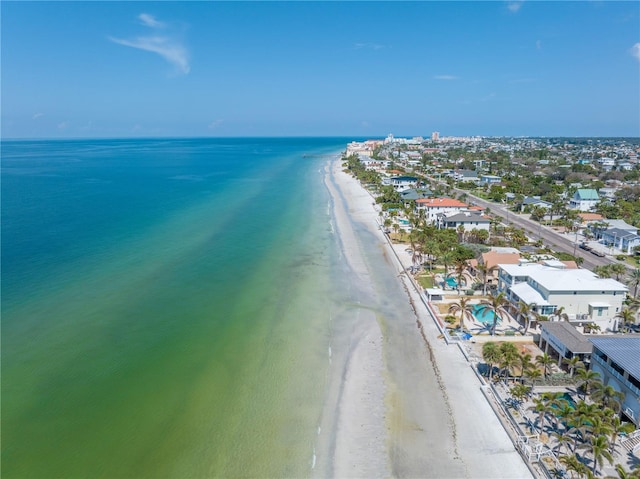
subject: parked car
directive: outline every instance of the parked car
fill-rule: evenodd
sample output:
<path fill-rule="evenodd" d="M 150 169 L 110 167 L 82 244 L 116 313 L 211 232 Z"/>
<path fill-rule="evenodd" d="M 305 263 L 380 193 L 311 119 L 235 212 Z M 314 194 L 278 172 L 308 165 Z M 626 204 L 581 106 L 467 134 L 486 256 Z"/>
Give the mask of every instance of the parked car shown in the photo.
<path fill-rule="evenodd" d="M 591 253 L 599 257 L 605 257 L 605 253 L 602 252 L 597 250 L 591 250 Z"/>

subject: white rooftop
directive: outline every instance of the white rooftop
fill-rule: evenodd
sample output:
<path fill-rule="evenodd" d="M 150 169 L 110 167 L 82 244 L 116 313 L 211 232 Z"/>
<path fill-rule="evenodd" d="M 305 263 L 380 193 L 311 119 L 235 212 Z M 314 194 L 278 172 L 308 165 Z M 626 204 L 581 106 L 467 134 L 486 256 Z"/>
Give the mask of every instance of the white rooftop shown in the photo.
<path fill-rule="evenodd" d="M 515 294 L 523 301 L 528 304 L 534 303 L 539 306 L 546 305 L 550 304 L 539 292 L 534 289 L 527 283 L 523 282 L 524 283 L 519 283 L 511 287 L 510 290 Z"/>
<path fill-rule="evenodd" d="M 528 277 L 539 284 L 550 292 L 561 291 L 612 291 L 627 292 L 628 288 L 623 284 L 611 278 L 600 278 L 591 271 L 584 269 L 561 269 L 540 264 L 533 263 L 519 265 L 507 264 L 502 264 L 498 266 L 511 276 L 524 277 Z"/>

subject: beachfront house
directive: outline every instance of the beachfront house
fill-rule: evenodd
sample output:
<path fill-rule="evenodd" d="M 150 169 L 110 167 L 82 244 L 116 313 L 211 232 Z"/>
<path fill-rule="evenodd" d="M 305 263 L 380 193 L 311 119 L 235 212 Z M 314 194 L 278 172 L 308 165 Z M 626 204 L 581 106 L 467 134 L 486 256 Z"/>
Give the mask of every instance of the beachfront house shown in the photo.
<path fill-rule="evenodd" d="M 534 307 L 536 312 L 545 316 L 552 316 L 561 306 L 572 322 L 580 324 L 595 323 L 603 330 L 617 331 L 618 325 L 617 315 L 622 309 L 628 290 L 627 286 L 611 278 L 601 278 L 589 270 L 568 268 L 561 262 L 552 260 L 541 263 L 521 263 L 517 265 L 499 264 L 498 292 L 503 292 L 514 307 L 521 301 Z"/>
<path fill-rule="evenodd" d="M 598 193 L 595 189 L 578 189 L 574 194 L 569 203 L 569 208 L 578 210 L 583 211 L 591 211 L 597 205 L 600 200 Z"/>
<path fill-rule="evenodd" d="M 482 214 L 482 211 L 463 211 L 459 212 L 441 213 L 437 215 L 436 224 L 439 229 L 451 228 L 456 230 L 461 226 L 468 232 L 474 230 L 484 230 L 489 231 L 490 227 L 490 218 Z"/>
<path fill-rule="evenodd" d="M 444 213 L 452 214 L 460 212 L 467 209 L 468 205 L 460 201 L 450 198 L 438 197 L 440 198 L 425 198 L 416 200 L 416 209 L 420 212 L 421 209 L 424 213 L 425 220 L 429 224 L 437 224 L 438 215 Z"/>
<path fill-rule="evenodd" d="M 558 366 L 561 367 L 564 360 L 569 360 L 577 356 L 583 363 L 588 361 L 591 356 L 593 347 L 587 336 L 579 332 L 573 325 L 566 321 L 545 321 L 540 324 L 541 332 L 538 344 L 539 348 L 547 354 L 552 350 L 558 355 Z"/>
<path fill-rule="evenodd" d="M 471 274 L 476 275 L 480 274 L 477 266 L 482 266 L 486 271 L 486 278 L 483 278 L 484 282 L 490 287 L 495 287 L 498 283 L 498 278 L 499 270 L 498 265 L 503 264 L 519 264 L 521 260 L 520 252 L 516 248 L 511 251 L 496 251 L 492 250 L 481 254 L 478 260 L 470 260 L 469 264 Z"/>
<path fill-rule="evenodd" d="M 589 339 L 593 345 L 593 351 L 591 355 L 591 369 L 600 375 L 600 378 L 605 386 L 611 386 L 625 395 L 621 405 L 621 411 L 625 417 L 636 425 L 640 427 L 640 335 L 616 335 L 607 337 L 593 337 Z"/>
<path fill-rule="evenodd" d="M 417 178 L 408 176 L 398 176 L 389 178 L 389 184 L 394 187 L 395 190 L 400 192 L 417 186 L 418 180 Z"/>

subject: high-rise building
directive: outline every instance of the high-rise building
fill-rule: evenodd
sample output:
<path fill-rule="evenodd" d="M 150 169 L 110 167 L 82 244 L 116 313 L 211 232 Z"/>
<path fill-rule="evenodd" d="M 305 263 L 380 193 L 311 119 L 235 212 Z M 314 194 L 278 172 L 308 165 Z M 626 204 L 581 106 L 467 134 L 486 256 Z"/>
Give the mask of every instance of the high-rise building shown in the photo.
<path fill-rule="evenodd" d="M 438 141 L 440 136 L 440 133 L 436 131 L 437 132 L 432 132 L 432 133 L 431 137 L 432 141 Z"/>

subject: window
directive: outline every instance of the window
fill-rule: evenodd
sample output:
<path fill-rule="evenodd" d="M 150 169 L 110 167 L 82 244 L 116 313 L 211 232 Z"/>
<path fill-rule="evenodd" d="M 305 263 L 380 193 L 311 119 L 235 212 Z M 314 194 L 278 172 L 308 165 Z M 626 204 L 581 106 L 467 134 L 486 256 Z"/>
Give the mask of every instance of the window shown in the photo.
<path fill-rule="evenodd" d="M 598 308 L 598 314 L 596 315 L 601 316 L 602 316 L 603 309 L 602 308 Z"/>
<path fill-rule="evenodd" d="M 624 375 L 624 369 L 618 365 L 618 364 L 613 361 L 611 361 L 611 367 L 621 375 Z"/>

